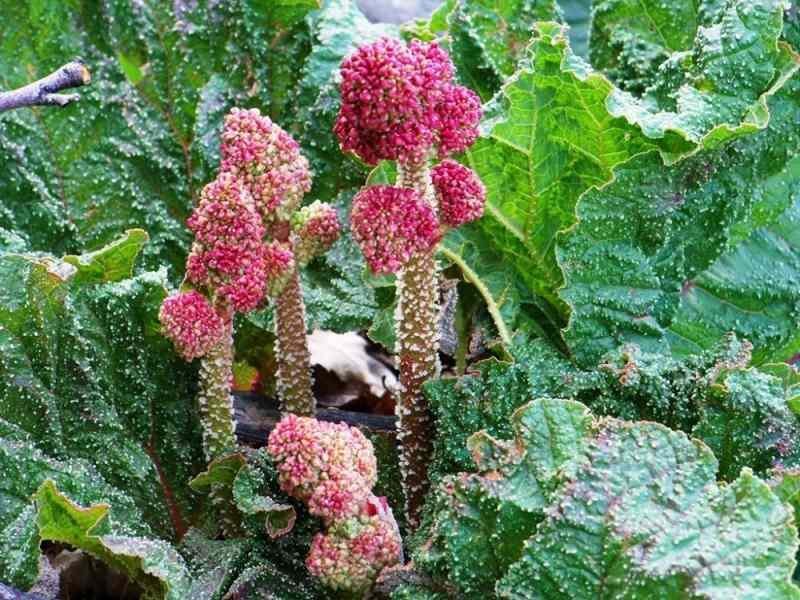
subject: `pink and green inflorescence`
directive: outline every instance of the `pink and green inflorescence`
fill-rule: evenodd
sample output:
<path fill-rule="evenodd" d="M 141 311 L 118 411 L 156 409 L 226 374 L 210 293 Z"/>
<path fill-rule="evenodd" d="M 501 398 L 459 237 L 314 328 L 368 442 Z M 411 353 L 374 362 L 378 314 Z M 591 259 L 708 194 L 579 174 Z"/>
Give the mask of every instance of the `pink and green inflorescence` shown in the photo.
<path fill-rule="evenodd" d="M 361 511 L 360 506 L 370 495 L 377 478 L 377 466 L 372 445 L 360 431 L 343 424 L 323 422 L 311 418 L 288 415 L 275 428 L 269 437 L 268 451 L 278 465 L 278 474 L 281 487 L 286 493 L 308 504 L 310 512 L 327 522 L 356 515 Z"/>
<path fill-rule="evenodd" d="M 466 150 L 477 139 L 481 108 L 479 96 L 454 81 L 455 68 L 446 52 L 435 43 L 382 39 L 359 48 L 341 63 L 341 107 L 334 128 L 343 151 L 352 152 L 372 166 L 383 160 L 396 161 L 398 175 L 396 185 L 370 185 L 361 190 L 353 200 L 351 219 L 354 240 L 358 243 L 371 270 L 377 274 L 397 273 L 399 294 L 397 332 L 401 390 L 397 405 L 401 459 L 409 525 L 415 526 L 427 487 L 427 467 L 432 449 L 432 423 L 421 384 L 439 375 L 438 348 L 438 280 L 435 254 L 438 243 L 447 231 L 482 216 L 486 192 L 476 173 L 447 157 Z M 442 161 L 431 168 L 432 160 Z"/>
<path fill-rule="evenodd" d="M 196 291 L 193 290 L 171 296 L 163 302 L 160 312 L 160 318 L 165 335 L 172 340 L 179 354 L 188 361 L 204 356 L 218 343 L 223 334 L 224 322 L 213 308 L 206 297 Z"/>
<path fill-rule="evenodd" d="M 272 297 L 276 310 L 275 321 L 279 339 L 279 390 L 285 409 L 311 415 L 314 411 L 305 318 L 298 274 L 298 254 L 303 264 L 329 249 L 340 233 L 337 215 L 330 206 L 317 202 L 307 209 L 296 210 L 311 186 L 311 171 L 296 142 L 281 128 L 256 110 L 234 109 L 225 117 L 221 145 L 221 164 L 217 178 L 205 186 L 187 224 L 195 237 L 186 265 L 186 277 L 182 290 L 164 301 L 160 315 L 163 331 L 186 360 L 201 359 L 199 399 L 206 451 L 210 460 L 235 446 L 230 389 L 233 355 L 232 329 L 234 314 L 254 311 Z M 307 216 L 302 225 L 293 230 L 292 220 L 297 214 Z"/>
<path fill-rule="evenodd" d="M 312 415 L 315 411 L 306 328 L 306 320 L 298 269 L 328 250 L 340 235 L 340 227 L 335 209 L 324 203 L 316 202 L 308 207 L 299 209 L 303 197 L 311 188 L 311 174 L 308 161 L 301 153 L 299 145 L 289 134 L 257 110 L 234 109 L 225 119 L 221 145 L 222 173 L 234 175 L 253 199 L 256 211 L 261 215 L 265 234 L 266 292 L 274 300 L 278 388 L 283 410 L 299 414 Z"/>
<path fill-rule="evenodd" d="M 371 270 L 377 274 L 395 273 L 418 252 L 429 252 L 437 245 L 441 238 L 441 232 L 434 207 L 423 201 L 413 189 L 384 185 L 375 185 L 364 188 L 357 194 L 352 203 L 351 222 L 353 237 L 360 247 Z"/>
<path fill-rule="evenodd" d="M 306 503 L 310 513 L 322 519 L 327 531 L 316 535 L 306 562 L 309 571 L 334 590 L 363 591 L 369 587 L 383 568 L 399 563 L 402 557 L 401 541 L 396 523 L 385 499 L 374 496 L 372 490 L 377 478 L 377 465 L 372 445 L 360 431 L 347 425 L 323 422 L 311 418 L 288 415 L 278 423 L 270 435 L 267 450 L 276 464 L 281 488 L 288 494 Z"/>
<path fill-rule="evenodd" d="M 240 181 L 230 174 L 222 173 L 202 190 L 200 202 L 186 223 L 196 237 L 187 261 L 187 278 L 192 285 L 212 290 L 218 303 L 237 312 L 248 312 L 256 308 L 262 301 L 265 294 L 267 265 L 263 240 L 264 228 L 250 196 Z"/>
<path fill-rule="evenodd" d="M 400 562 L 402 555 L 402 544 L 396 523 L 384 498 L 378 498 L 373 496 L 359 515 L 346 520 L 333 523 L 325 533 L 319 533 L 314 537 L 306 562 L 309 572 L 320 579 L 327 586 L 334 589 L 355 592 L 361 592 L 373 583 L 384 568 L 392 566 Z"/>
<path fill-rule="evenodd" d="M 288 220 L 300 204 L 304 195 L 311 190 L 311 174 L 307 160 L 300 152 L 299 144 L 285 131 L 256 109 L 245 110 L 235 108 L 226 117 L 222 135 L 221 154 L 222 158 L 221 171 L 234 174 L 248 188 L 258 210 L 266 221 Z"/>
<path fill-rule="evenodd" d="M 296 258 L 301 265 L 305 265 L 315 257 L 327 252 L 340 236 L 341 228 L 336 210 L 328 204 L 319 201 L 315 201 L 308 206 L 302 208 L 293 215 L 291 223 L 295 243 L 294 250 Z"/>
<path fill-rule="evenodd" d="M 185 289 L 165 300 L 160 315 L 163 333 L 172 340 L 178 352 L 188 360 L 201 358 L 199 404 L 205 452 L 209 460 L 235 448 L 233 405 L 230 393 L 233 361 L 232 334 L 234 313 L 252 311 L 262 303 L 269 281 L 267 255 L 263 244 L 264 228 L 249 193 L 238 179 L 222 172 L 217 179 L 204 187 L 198 204 L 187 222 L 195 237 L 187 262 Z"/>

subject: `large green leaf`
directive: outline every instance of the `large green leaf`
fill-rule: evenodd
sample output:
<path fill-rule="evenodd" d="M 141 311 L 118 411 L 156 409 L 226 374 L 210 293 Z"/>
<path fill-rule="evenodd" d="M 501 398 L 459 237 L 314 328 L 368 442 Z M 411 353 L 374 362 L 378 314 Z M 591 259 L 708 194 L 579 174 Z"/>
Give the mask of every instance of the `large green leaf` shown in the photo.
<path fill-rule="evenodd" d="M 800 199 L 800 164 L 796 157 L 800 147 L 796 134 L 799 82 L 795 79 L 769 101 L 773 119 L 766 130 L 714 151 L 706 151 L 667 169 L 656 152 L 642 155 L 616 169 L 614 181 L 601 189 L 588 191 L 578 204 L 578 224 L 559 240 L 558 257 L 567 282 L 560 295 L 571 305 L 572 315 L 566 339 L 579 361 L 588 365 L 609 349 L 629 340 L 653 352 L 671 347 L 681 352 L 693 352 L 716 343 L 727 330 L 753 341 L 757 363 L 789 359 L 798 349 L 797 325 L 800 315 L 798 272 L 800 257 L 795 231 Z"/>
<path fill-rule="evenodd" d="M 164 273 L 147 273 L 132 279 L 121 279 L 132 270 L 135 255 L 130 244 L 134 232 L 103 250 L 63 261 L 43 255 L 0 254 L 0 409 L 3 443 L 25 444 L 16 454 L 3 454 L 0 471 L 12 474 L 8 493 L 24 503 L 10 510 L 25 513 L 24 502 L 45 479 L 54 479 L 77 503 L 111 502 L 115 534 L 129 532 L 158 536 L 169 541 L 180 536 L 200 507 L 186 484 L 203 463 L 193 389 L 195 369 L 178 358 L 159 330 L 157 310 L 166 293 Z M 35 574 L 36 560 L 29 558 L 24 572 L 12 569 L 14 580 L 28 580 Z M 21 460 L 23 450 L 30 466 L 22 470 L 12 463 Z M 67 472 L 75 475 L 75 482 L 64 483 Z M 17 517 L 5 514 L 2 527 Z M 24 479 L 14 480 L 14 472 L 24 473 Z"/>
<path fill-rule="evenodd" d="M 611 166 L 654 146 L 636 128 L 610 115 L 604 104 L 612 85 L 600 75 L 591 72 L 584 63 L 570 54 L 563 29 L 555 24 L 539 24 L 537 36 L 529 49 L 531 63 L 517 72 L 488 110 L 483 127 L 485 134 L 467 153 L 466 161 L 480 176 L 487 188 L 486 216 L 475 225 L 450 236 L 444 246 L 459 258 L 482 284 L 491 303 L 500 307 L 509 299 L 517 305 L 525 303 L 536 306 L 553 321 L 556 328 L 560 325 L 558 312 L 566 312 L 554 291 L 562 277 L 553 257 L 554 235 L 574 222 L 574 205 L 580 193 L 611 178 Z M 515 329 L 518 323 L 503 319 L 498 329 Z M 509 283 L 516 280 L 522 283 L 523 297 Z M 497 256 L 514 258 L 499 261 Z M 507 263 L 498 269 L 498 261 Z"/>
<path fill-rule="evenodd" d="M 84 507 L 75 504 L 60 492 L 52 481 L 46 480 L 34 496 L 37 514 L 36 520 L 40 539 L 63 543 L 91 554 L 141 587 L 144 600 L 183 600 L 187 595 L 190 584 L 189 573 L 180 554 L 167 543 L 162 541 L 121 535 L 105 531 L 105 522 L 110 506 L 103 504 Z"/>
<path fill-rule="evenodd" d="M 493 594 L 496 581 L 504 575 L 509 566 L 521 558 L 526 540 L 533 534 L 549 503 L 558 471 L 584 450 L 587 434 L 592 425 L 591 416 L 586 407 L 576 402 L 538 402 L 519 420 L 512 423 L 515 436 L 529 441 L 527 445 L 507 446 L 493 438 L 484 431 L 472 437 L 469 444 L 480 472 L 494 471 L 492 477 L 464 474 L 444 485 L 445 492 L 441 510 L 436 514 L 433 535 L 433 547 L 442 546 L 435 551 L 440 567 L 445 569 L 460 591 L 470 598 Z M 422 555 L 423 565 L 433 557 Z"/>
<path fill-rule="evenodd" d="M 797 437 L 800 424 L 790 408 L 797 393 L 793 383 L 771 368 L 767 372 L 749 367 L 750 344 L 729 337 L 724 343 L 697 356 L 677 358 L 666 352 L 648 353 L 634 346 L 626 346 L 602 356 L 598 369 L 582 370 L 561 357 L 541 340 L 516 349 L 513 364 L 490 360 L 480 364 L 476 373 L 459 378 L 427 383 L 426 392 L 436 419 L 437 433 L 434 456 L 430 471 L 432 479 L 437 480 L 445 475 L 476 468 L 475 458 L 466 445 L 468 437 L 481 429 L 498 439 L 511 439 L 513 432 L 509 420 L 514 411 L 534 397 L 548 396 L 573 399 L 587 404 L 596 414 L 609 415 L 626 419 L 655 421 L 702 439 L 715 453 L 720 463 L 719 478 L 733 480 L 744 466 L 763 474 L 775 464 L 794 466 L 797 462 Z"/>
<path fill-rule="evenodd" d="M 435 584 L 457 589 L 460 598 L 502 597 L 519 599 L 596 598 L 728 598 L 732 590 L 753 598 L 799 598 L 800 590 L 791 581 L 798 540 L 792 509 L 746 468 L 731 485 L 716 484 L 717 463 L 711 451 L 702 443 L 652 422 L 630 422 L 607 418 L 594 420 L 580 403 L 540 398 L 519 409 L 512 418 L 516 438 L 511 443 L 498 441 L 481 432 L 469 441 L 478 458 L 478 473 L 445 480 L 440 487 L 441 501 L 433 513 L 434 537 L 416 554 L 416 564 L 430 573 Z"/>
<path fill-rule="evenodd" d="M 602 0 L 593 4 L 592 23 L 590 34 L 590 60 L 595 67 L 604 71 L 623 89 L 641 93 L 651 84 L 660 65 L 674 52 L 685 51 L 691 48 L 703 17 L 703 12 L 698 10 L 697 3 L 680 1 L 667 3 L 659 3 L 648 0 Z"/>
<path fill-rule="evenodd" d="M 800 160 L 796 156 L 787 167 L 786 174 L 793 173 L 779 184 L 785 194 L 787 181 L 794 189 L 794 203 L 771 225 L 754 231 L 750 237 L 724 254 L 708 268 L 682 287 L 681 304 L 669 328 L 670 345 L 681 351 L 689 352 L 704 348 L 730 330 L 753 341 L 757 347 L 755 358 L 758 363 L 787 360 L 800 353 L 800 283 L 800 184 Z"/>
<path fill-rule="evenodd" d="M 515 278 L 523 281 L 529 303 L 539 305 L 544 314 L 557 310 L 564 317 L 568 311 L 556 293 L 564 280 L 555 256 L 556 237 L 575 223 L 578 199 L 590 189 L 600 188 L 615 179 L 613 169 L 652 149 L 668 165 L 701 150 L 767 126 L 767 102 L 798 68 L 789 48 L 778 44 L 782 22 L 781 6 L 770 0 L 752 3 L 729 3 L 709 16 L 721 43 L 716 47 L 710 30 L 698 36 L 693 47 L 694 60 L 674 61 L 672 71 L 663 75 L 663 86 L 642 100 L 624 92 L 570 52 L 562 27 L 541 23 L 521 67 L 486 108 L 481 137 L 464 159 L 478 172 L 487 187 L 487 214 L 474 228 L 463 230 L 466 236 L 476 232 L 473 244 L 460 241 L 449 248 L 457 254 L 462 247 L 472 252 L 469 260 L 461 256 L 471 271 L 484 281 L 494 303 L 500 305 L 506 288 L 490 282 Z M 512 256 L 505 279 L 497 274 L 495 255 Z M 743 56 L 752 63 L 752 77 L 738 78 Z M 551 310 L 541 308 L 546 301 Z"/>
<path fill-rule="evenodd" d="M 732 588 L 749 598 L 799 598 L 800 590 L 790 583 L 798 537 L 792 514 L 765 483 L 746 471 L 728 487 L 718 488 L 714 481 L 716 463 L 709 449 L 659 425 L 611 421 L 604 424 L 590 445 L 586 464 L 562 490 L 562 495 L 527 545 L 522 560 L 513 566 L 497 587 L 501 598 L 531 598 L 618 597 L 637 598 L 693 596 L 712 599 L 728 598 Z"/>
<path fill-rule="evenodd" d="M 448 32 L 450 37 L 449 46 L 460 80 L 480 95 L 484 101 L 488 101 L 517 68 L 518 62 L 525 57 L 525 49 L 533 34 L 534 24 L 539 21 L 554 21 L 561 16 L 556 0 L 458 0 L 447 18 Z"/>
<path fill-rule="evenodd" d="M 88 461 L 76 459 L 57 460 L 48 457 L 34 447 L 29 436 L 4 421 L 0 421 L 0 470 L 3 476 L 0 482 L 0 580 L 25 589 L 32 585 L 38 573 L 40 536 L 36 522 L 36 511 L 31 501 L 38 488 L 47 480 L 81 504 L 105 503 L 112 507 L 107 520 L 116 533 L 123 535 L 148 535 L 152 531 L 142 519 L 140 510 L 127 494 L 109 485 Z"/>

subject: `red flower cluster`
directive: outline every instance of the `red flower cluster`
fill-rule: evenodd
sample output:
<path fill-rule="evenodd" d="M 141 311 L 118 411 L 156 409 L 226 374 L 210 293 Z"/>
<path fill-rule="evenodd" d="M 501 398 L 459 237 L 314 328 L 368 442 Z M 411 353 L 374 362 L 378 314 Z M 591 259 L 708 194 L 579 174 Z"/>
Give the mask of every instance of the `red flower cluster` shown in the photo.
<path fill-rule="evenodd" d="M 376 185 L 362 189 L 353 200 L 351 216 L 351 225 L 353 236 L 360 247 L 372 271 L 377 274 L 393 273 L 400 269 L 416 252 L 426 252 L 432 250 L 442 237 L 434 208 L 428 204 L 412 189 L 381 185 Z"/>
<path fill-rule="evenodd" d="M 440 118 L 438 150 L 439 157 L 443 158 L 453 153 L 463 152 L 474 143 L 478 135 L 477 125 L 481 117 L 481 106 L 479 98 L 473 91 L 465 87 L 457 85 L 452 85 L 447 88 L 439 105 L 438 114 Z"/>
<path fill-rule="evenodd" d="M 196 236 L 187 264 L 188 279 L 196 285 L 208 287 L 214 290 L 218 299 L 223 301 L 236 311 L 245 312 L 255 309 L 264 297 L 266 285 L 266 261 L 263 243 L 264 229 L 259 216 L 247 191 L 236 177 L 229 173 L 224 173 L 203 189 L 200 202 L 188 220 L 188 226 Z"/>
<path fill-rule="evenodd" d="M 266 221 L 276 217 L 287 220 L 311 187 L 311 175 L 307 159 L 301 155 L 298 143 L 280 127 L 256 109 L 247 110 L 235 108 L 225 118 L 221 146 L 222 163 L 220 172 L 234 174 L 240 179 L 253 197 L 257 209 Z"/>
<path fill-rule="evenodd" d="M 371 44 L 364 45 L 342 62 L 341 106 L 334 130 L 344 151 L 353 151 L 369 164 L 375 164 L 381 159 L 416 162 L 425 157 L 432 146 L 437 146 L 440 157 L 464 150 L 475 141 L 481 111 L 479 98 L 474 92 L 453 82 L 454 68 L 449 56 L 435 43 L 412 42 L 408 45 L 396 40 L 385 38 Z"/>
<path fill-rule="evenodd" d="M 307 503 L 310 513 L 323 519 L 328 530 L 315 536 L 306 564 L 310 572 L 332 588 L 357 591 L 368 587 L 383 567 L 399 562 L 401 555 L 401 542 L 396 523 L 385 499 L 375 497 L 371 491 L 377 477 L 377 467 L 372 445 L 359 430 L 344 425 L 317 421 L 313 418 L 288 415 L 280 421 L 270 435 L 267 450 L 276 463 L 281 487 L 286 493 Z"/>
<path fill-rule="evenodd" d="M 165 299 L 160 310 L 160 320 L 162 324 L 164 333 L 175 345 L 179 353 L 188 361 L 203 356 L 221 339 L 225 324 L 205 297 L 196 291 L 190 291 L 176 294 Z"/>
<path fill-rule="evenodd" d="M 358 514 L 369 496 L 377 477 L 377 468 L 372 445 L 359 430 L 343 424 L 320 422 L 313 418 L 288 415 L 278 423 L 270 435 L 267 450 L 277 463 L 281 488 L 290 495 L 308 503 L 310 512 L 326 521 L 344 518 Z"/>
<path fill-rule="evenodd" d="M 442 222 L 449 227 L 456 227 L 479 218 L 483 215 L 485 200 L 485 188 L 474 171 L 450 159 L 446 159 L 432 169 L 431 178 L 437 194 Z"/>

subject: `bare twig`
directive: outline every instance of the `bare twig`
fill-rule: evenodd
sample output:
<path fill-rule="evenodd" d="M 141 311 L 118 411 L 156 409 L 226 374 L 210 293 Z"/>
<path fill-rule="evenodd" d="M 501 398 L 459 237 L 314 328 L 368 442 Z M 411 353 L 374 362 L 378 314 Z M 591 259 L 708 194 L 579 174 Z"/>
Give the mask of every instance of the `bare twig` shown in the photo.
<path fill-rule="evenodd" d="M 4 92 L 0 92 L 0 113 L 17 108 L 31 106 L 64 106 L 79 99 L 79 94 L 59 94 L 61 90 L 87 85 L 91 79 L 89 71 L 84 64 L 79 61 L 73 61 L 64 65 L 57 70 L 43 78 L 17 89 Z"/>

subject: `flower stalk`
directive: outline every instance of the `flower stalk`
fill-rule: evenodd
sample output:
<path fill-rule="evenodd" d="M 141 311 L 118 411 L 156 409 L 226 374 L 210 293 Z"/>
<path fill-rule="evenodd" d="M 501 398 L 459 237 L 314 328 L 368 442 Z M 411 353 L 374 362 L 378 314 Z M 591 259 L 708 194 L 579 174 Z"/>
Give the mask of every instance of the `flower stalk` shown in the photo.
<path fill-rule="evenodd" d="M 438 272 L 434 250 L 416 252 L 398 273 L 397 282 L 398 303 L 396 321 L 401 389 L 397 398 L 398 436 L 400 443 L 400 464 L 407 501 L 407 512 L 413 524 L 417 521 L 422 501 L 428 490 L 427 466 L 432 453 L 433 435 L 433 422 L 427 400 L 422 390 L 423 383 L 440 375 L 440 365 L 438 353 L 439 335 L 438 323 L 439 309 Z M 416 163 L 398 166 L 398 186 L 413 189 L 426 204 L 436 209 L 436 202 L 427 159 Z"/>
<path fill-rule="evenodd" d="M 334 208 L 318 201 L 298 210 L 303 195 L 311 189 L 311 175 L 308 162 L 300 153 L 298 142 L 257 110 L 233 109 L 225 118 L 220 149 L 222 159 L 218 177 L 204 188 L 199 202 L 187 223 L 195 238 L 187 263 L 183 291 L 165 300 L 160 315 L 163 331 L 187 361 L 202 357 L 200 373 L 199 411 L 204 431 L 204 448 L 209 461 L 235 448 L 233 405 L 230 393 L 233 359 L 233 319 L 236 312 L 244 313 L 259 308 L 267 296 L 274 301 L 278 364 L 278 389 L 283 411 L 311 416 L 315 411 L 305 314 L 298 268 L 329 249 L 339 236 L 340 226 Z"/>
<path fill-rule="evenodd" d="M 315 399 L 313 395 L 310 356 L 307 339 L 305 309 L 302 294 L 298 269 L 294 267 L 282 291 L 275 299 L 275 310 L 274 321 L 275 325 L 278 392 L 284 411 L 303 416 L 313 416 L 315 412 Z"/>
<path fill-rule="evenodd" d="M 203 433 L 203 442 L 207 460 L 211 460 L 235 449 L 236 445 L 233 401 L 230 391 L 230 385 L 233 375 L 233 351 L 232 318 L 225 323 L 224 330 L 218 341 L 202 359 L 199 374 L 199 386 L 198 401 Z"/>
<path fill-rule="evenodd" d="M 223 171 L 234 174 L 248 190 L 262 218 L 267 248 L 267 294 L 273 299 L 276 342 L 276 355 L 278 363 L 277 386 L 282 411 L 312 417 L 316 410 L 307 337 L 305 313 L 299 270 L 315 257 L 325 253 L 339 237 L 340 227 L 335 209 L 318 201 L 300 209 L 301 198 L 311 189 L 311 174 L 308 161 L 300 152 L 299 145 L 290 135 L 256 109 L 247 110 L 233 109 L 225 120 L 221 149 Z"/>
<path fill-rule="evenodd" d="M 422 384 L 439 376 L 438 331 L 439 316 L 436 247 L 447 230 L 481 217 L 486 192 L 474 172 L 447 158 L 450 154 L 463 151 L 476 140 L 481 104 L 475 92 L 454 83 L 454 67 L 447 53 L 436 44 L 413 41 L 407 45 L 395 40 L 382 39 L 360 48 L 342 62 L 341 107 L 334 129 L 343 151 L 354 152 L 370 165 L 386 159 L 397 162 L 398 178 L 395 186 L 367 186 L 354 197 L 351 218 L 354 239 L 358 242 L 370 268 L 377 274 L 396 273 L 398 293 L 397 332 L 401 390 L 396 401 L 407 521 L 410 527 L 417 526 L 428 487 L 427 468 L 433 449 L 433 423 Z M 434 157 L 442 161 L 431 168 Z"/>

